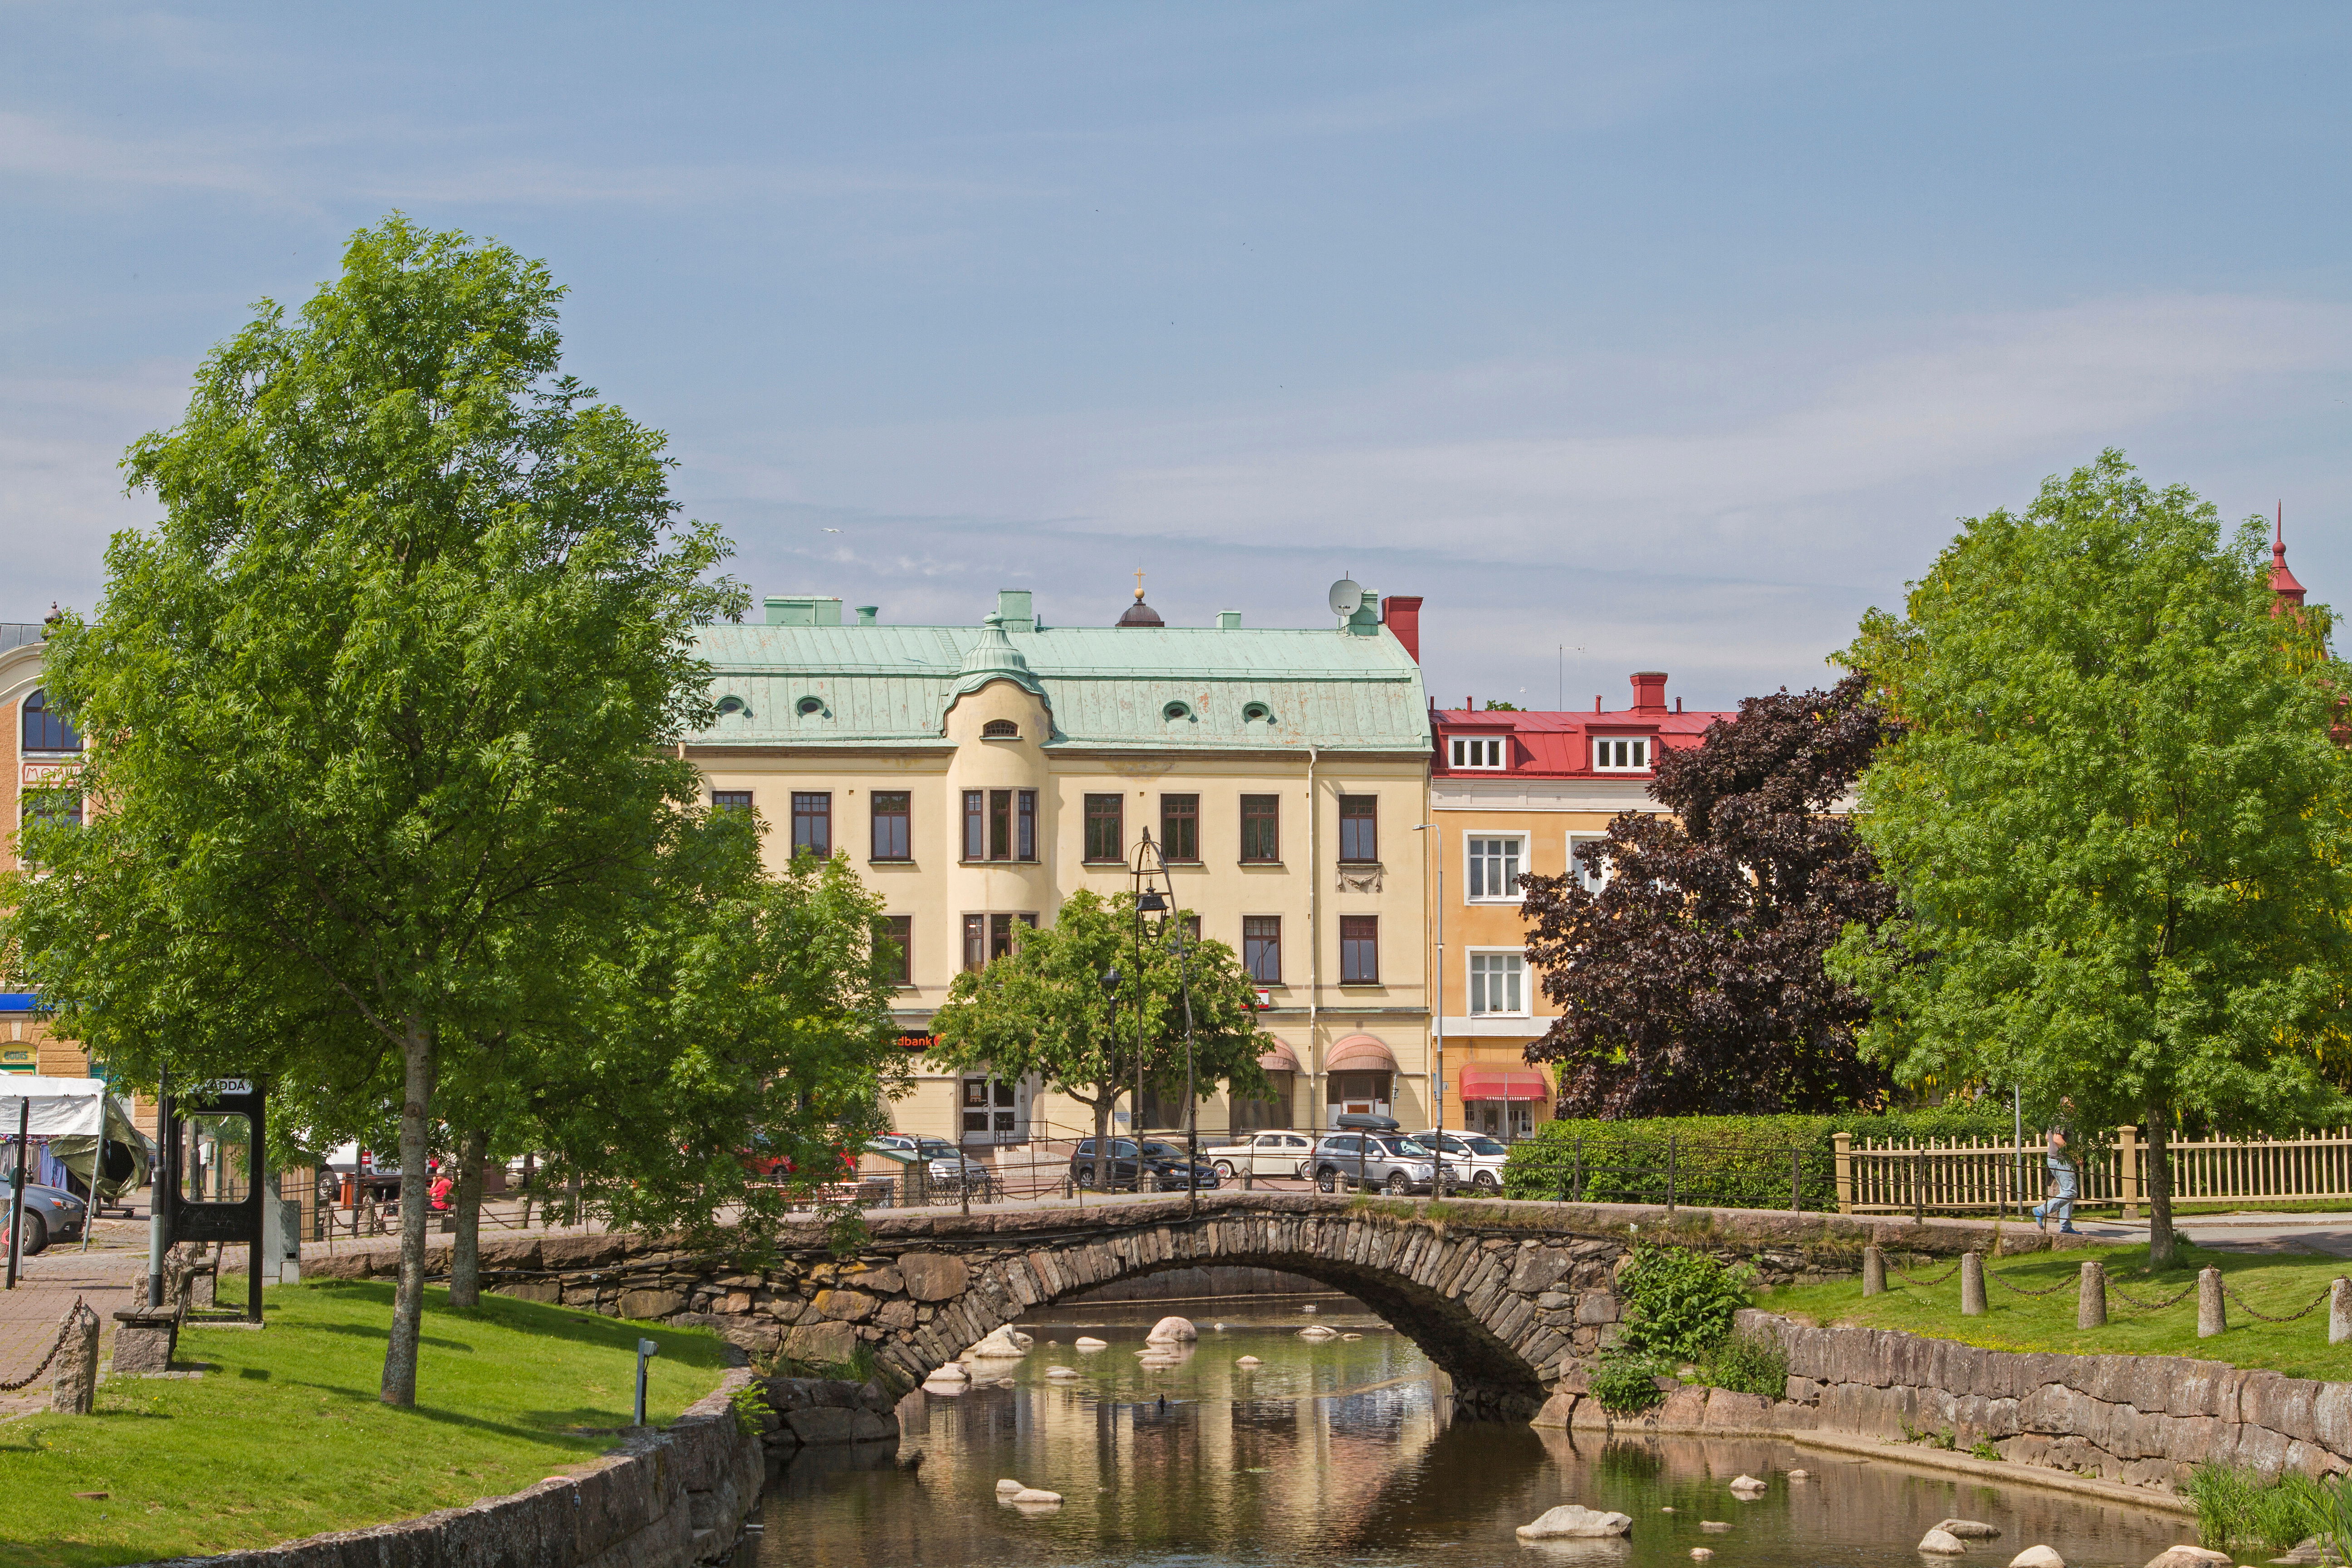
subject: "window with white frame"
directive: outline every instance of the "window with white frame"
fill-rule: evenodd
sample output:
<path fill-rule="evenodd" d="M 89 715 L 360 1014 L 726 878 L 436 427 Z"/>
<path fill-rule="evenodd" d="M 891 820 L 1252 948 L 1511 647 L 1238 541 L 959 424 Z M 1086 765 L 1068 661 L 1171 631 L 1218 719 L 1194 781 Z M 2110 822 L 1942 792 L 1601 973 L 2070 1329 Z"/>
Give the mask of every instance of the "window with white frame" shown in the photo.
<path fill-rule="evenodd" d="M 1506 742 L 1505 738 L 1455 737 L 1451 740 L 1451 766 L 1457 768 L 1482 769 L 1501 769 L 1505 767 Z"/>
<path fill-rule="evenodd" d="M 1473 952 L 1469 956 L 1469 1011 L 1472 1016 L 1528 1016 L 1525 957 L 1518 952 Z"/>
<path fill-rule="evenodd" d="M 1466 838 L 1466 897 L 1473 901 L 1517 901 L 1521 897 L 1519 879 L 1525 868 L 1525 837 L 1517 835 L 1473 835 Z"/>
<path fill-rule="evenodd" d="M 1570 871 L 1588 892 L 1598 894 L 1605 888 L 1612 875 L 1612 868 L 1604 859 L 1597 870 L 1591 869 L 1578 857 L 1578 851 L 1587 845 L 1605 842 L 1607 835 L 1601 833 L 1571 833 L 1566 836 Z"/>
<path fill-rule="evenodd" d="M 1593 766 L 1597 772 L 1629 772 L 1646 771 L 1650 768 L 1653 742 L 1649 737 L 1595 738 Z"/>

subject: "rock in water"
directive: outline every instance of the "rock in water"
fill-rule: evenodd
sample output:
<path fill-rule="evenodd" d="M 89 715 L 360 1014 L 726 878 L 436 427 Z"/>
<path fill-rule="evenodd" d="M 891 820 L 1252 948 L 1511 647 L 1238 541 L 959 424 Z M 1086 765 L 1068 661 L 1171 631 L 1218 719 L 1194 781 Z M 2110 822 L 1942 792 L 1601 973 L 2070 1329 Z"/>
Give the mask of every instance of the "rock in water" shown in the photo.
<path fill-rule="evenodd" d="M 996 1494 L 1001 1498 L 1007 1498 L 1026 1489 L 1026 1484 L 1017 1479 L 1003 1479 L 996 1483 Z"/>
<path fill-rule="evenodd" d="M 1531 1523 L 1517 1528 L 1517 1534 L 1523 1540 L 1599 1538 L 1628 1535 L 1632 1522 L 1630 1516 L 1616 1512 L 1601 1512 L 1573 1504 L 1555 1507 Z"/>
<path fill-rule="evenodd" d="M 963 1352 L 961 1359 L 964 1361 L 1017 1359 L 1026 1354 L 1034 1342 L 1031 1336 L 1014 1331 L 1007 1325 L 992 1331 Z"/>
<path fill-rule="evenodd" d="M 1948 1518 L 1934 1527 L 1963 1541 L 1998 1539 L 2002 1532 L 1999 1528 L 1982 1521 Z"/>
<path fill-rule="evenodd" d="M 1809 1479 L 1809 1472 L 1803 1468 L 1793 1468 L 1787 1472 L 1787 1479 L 1793 1481 L 1804 1480 Z"/>
<path fill-rule="evenodd" d="M 1941 1529 L 1931 1529 L 1922 1539 L 1916 1549 L 1919 1552 L 1925 1554 L 1951 1555 L 1964 1554 L 1968 1549 L 1961 1541 Z"/>
<path fill-rule="evenodd" d="M 2049 1546 L 2037 1544 L 2023 1551 L 2011 1560 L 2010 1568 L 2066 1568 L 2063 1559 Z"/>
<path fill-rule="evenodd" d="M 1345 1332 L 1340 1336 L 1343 1341 L 1359 1341 L 1363 1337 L 1360 1332 Z"/>
<path fill-rule="evenodd" d="M 935 1369 L 926 1377 L 926 1382 L 960 1383 L 966 1381 L 969 1374 L 962 1366 L 950 1362 Z"/>
<path fill-rule="evenodd" d="M 1297 1331 L 1299 1338 L 1319 1342 L 1338 1339 L 1337 1331 L 1327 1327 L 1317 1325 L 1310 1325 Z"/>
<path fill-rule="evenodd" d="M 1011 1495 L 1010 1500 L 1018 1505 L 1058 1505 L 1064 1501 L 1062 1494 L 1040 1489 L 1025 1488 Z"/>
<path fill-rule="evenodd" d="M 1704 1561 L 1711 1559 L 1715 1554 L 1712 1549 L 1701 1546 L 1692 1548 L 1689 1554 L 1694 1560 Z"/>
<path fill-rule="evenodd" d="M 2225 1553 L 2197 1546 L 2183 1544 L 2172 1548 L 2151 1560 L 2146 1568 L 2203 1568 L 2207 1564 L 2228 1564 L 2231 1559 Z"/>
<path fill-rule="evenodd" d="M 1700 1527 L 1703 1531 L 1727 1531 L 1733 1527 L 1728 1521 L 1701 1520 Z"/>
<path fill-rule="evenodd" d="M 1108 1348 L 1107 1342 L 1088 1336 L 1082 1336 L 1074 1341 L 1074 1347 L 1081 1351 L 1097 1351 Z"/>
<path fill-rule="evenodd" d="M 1064 1380 L 1076 1378 L 1081 1375 L 1076 1369 L 1065 1365 L 1057 1364 L 1048 1369 L 1046 1374 L 1048 1378 Z"/>
<path fill-rule="evenodd" d="M 1764 1490 L 1765 1483 L 1751 1476 L 1742 1473 L 1728 1483 L 1730 1489 L 1737 1491 L 1746 1489 Z"/>
<path fill-rule="evenodd" d="M 1198 1339 L 1197 1330 L 1192 1322 L 1180 1316 L 1169 1316 L 1159 1321 L 1147 1336 L 1147 1342 L 1189 1342 Z"/>
<path fill-rule="evenodd" d="M 1254 1367 L 1262 1364 L 1260 1358 L 1246 1355 L 1236 1359 L 1236 1366 Z"/>

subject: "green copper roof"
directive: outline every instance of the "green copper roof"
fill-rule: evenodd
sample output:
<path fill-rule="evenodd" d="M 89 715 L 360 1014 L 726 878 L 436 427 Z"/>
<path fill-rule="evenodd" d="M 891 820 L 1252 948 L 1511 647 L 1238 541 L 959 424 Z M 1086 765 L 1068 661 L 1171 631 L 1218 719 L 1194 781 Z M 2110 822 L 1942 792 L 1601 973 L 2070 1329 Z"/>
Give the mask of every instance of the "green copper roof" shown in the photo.
<path fill-rule="evenodd" d="M 953 700 L 995 679 L 1010 679 L 1044 700 L 1054 726 L 1047 746 L 1058 750 L 1163 748 L 1420 752 L 1430 746 L 1426 701 L 1419 668 L 1384 627 L 1317 630 L 1075 627 L 1024 631 L 1022 620 L 993 615 L 980 628 L 890 626 L 713 625 L 698 630 L 698 652 L 713 668 L 712 693 L 723 709 L 716 727 L 694 738 L 698 743 L 790 747 L 944 744 L 944 720 Z"/>

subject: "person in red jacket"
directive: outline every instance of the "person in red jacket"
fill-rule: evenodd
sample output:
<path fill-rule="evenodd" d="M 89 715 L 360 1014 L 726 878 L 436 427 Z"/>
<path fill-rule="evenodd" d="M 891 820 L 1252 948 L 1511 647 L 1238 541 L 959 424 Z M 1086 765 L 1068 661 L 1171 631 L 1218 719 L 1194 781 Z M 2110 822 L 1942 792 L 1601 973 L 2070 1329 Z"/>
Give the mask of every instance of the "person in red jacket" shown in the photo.
<path fill-rule="evenodd" d="M 455 1183 L 446 1171 L 436 1166 L 428 1191 L 431 1205 L 436 1210 L 446 1210 L 450 1207 L 449 1199 Z"/>

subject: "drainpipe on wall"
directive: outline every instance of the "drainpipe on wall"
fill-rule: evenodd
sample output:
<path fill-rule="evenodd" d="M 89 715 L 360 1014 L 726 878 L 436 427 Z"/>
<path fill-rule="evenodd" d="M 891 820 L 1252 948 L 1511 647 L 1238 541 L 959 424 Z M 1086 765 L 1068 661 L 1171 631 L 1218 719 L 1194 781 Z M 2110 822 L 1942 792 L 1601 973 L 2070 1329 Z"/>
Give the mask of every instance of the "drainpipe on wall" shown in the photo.
<path fill-rule="evenodd" d="M 1314 1119 L 1321 1113 L 1314 1108 L 1324 1103 L 1321 1043 L 1318 1029 L 1319 976 L 1319 872 L 1318 828 L 1320 810 L 1316 784 L 1317 748 L 1307 747 L 1308 812 L 1307 816 L 1308 848 L 1307 950 L 1309 968 L 1309 1034 L 1310 1103 L 1308 1113 L 1310 1134 L 1320 1131 Z"/>

